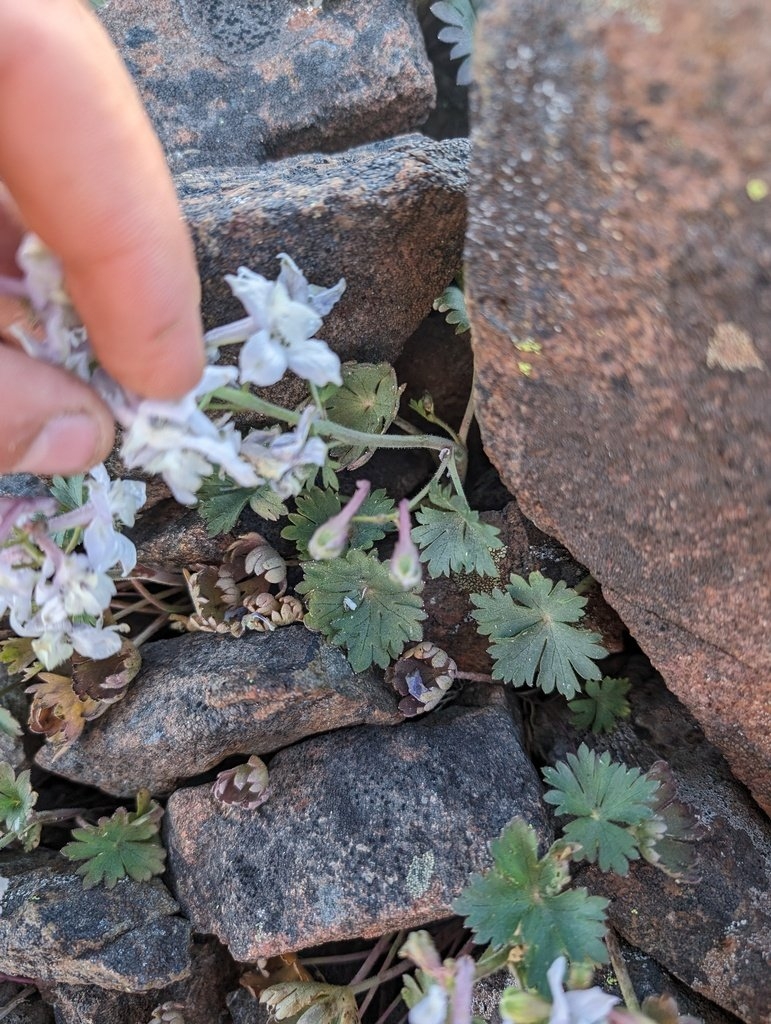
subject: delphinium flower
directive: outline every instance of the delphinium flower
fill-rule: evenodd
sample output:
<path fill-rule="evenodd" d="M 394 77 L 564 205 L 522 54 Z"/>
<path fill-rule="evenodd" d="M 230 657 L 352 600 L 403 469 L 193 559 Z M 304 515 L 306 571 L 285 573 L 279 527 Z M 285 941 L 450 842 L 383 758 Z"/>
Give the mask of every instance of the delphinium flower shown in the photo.
<path fill-rule="evenodd" d="M 389 565 L 389 575 L 406 590 L 410 590 L 419 584 L 422 579 L 422 569 L 417 548 L 411 538 L 411 525 L 408 499 L 402 499 L 399 504 L 398 511 L 398 538 Z"/>
<path fill-rule="evenodd" d="M 236 275 L 226 275 L 226 280 L 247 311 L 246 317 L 207 333 L 205 340 L 210 352 L 222 345 L 243 343 L 239 356 L 240 378 L 242 383 L 252 383 L 258 386 L 269 386 L 280 380 L 288 368 L 318 387 L 331 382 L 340 385 L 342 381 L 339 357 L 329 348 L 326 342 L 314 336 L 323 324 L 322 317 L 328 313 L 346 289 L 343 278 L 330 289 L 311 285 L 288 255 L 280 253 L 281 269 L 277 281 L 269 281 L 261 275 L 241 266 Z"/>
<path fill-rule="evenodd" d="M 276 427 L 270 430 L 253 430 L 242 440 L 241 455 L 257 473 L 260 483 L 268 483 L 273 491 L 283 498 L 297 495 L 302 489 L 309 477 L 325 464 L 328 447 L 320 437 L 309 436 L 312 425 L 318 414 L 314 407 L 309 407 L 304 410 L 294 431 L 278 432 Z"/>
<path fill-rule="evenodd" d="M 370 489 L 370 481 L 357 481 L 355 493 L 341 511 L 332 517 L 317 528 L 308 543 L 308 551 L 312 559 L 319 560 L 327 560 L 339 557 L 343 552 L 348 543 L 352 519 L 368 496 Z"/>
<path fill-rule="evenodd" d="M 546 975 L 551 995 L 551 1003 L 536 993 L 511 988 L 506 990 L 501 998 L 500 1009 L 501 1015 L 508 1024 L 606 1024 L 611 1019 L 615 1019 L 614 1007 L 621 1001 L 616 997 L 608 994 L 597 988 L 563 990 L 563 982 L 567 967 L 566 957 L 559 957 L 552 963 Z M 623 1018 L 619 1017 L 619 1024 Z"/>

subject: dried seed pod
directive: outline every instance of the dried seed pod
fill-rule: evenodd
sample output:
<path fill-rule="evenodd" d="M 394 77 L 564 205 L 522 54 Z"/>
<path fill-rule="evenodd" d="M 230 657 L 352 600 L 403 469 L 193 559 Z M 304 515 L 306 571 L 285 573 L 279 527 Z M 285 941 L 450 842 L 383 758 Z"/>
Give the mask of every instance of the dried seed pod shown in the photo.
<path fill-rule="evenodd" d="M 286 563 L 279 553 L 259 533 L 249 533 L 237 539 L 228 549 L 226 560 L 233 565 L 235 577 L 252 576 L 260 577 L 271 585 L 282 585 L 286 578 Z"/>
<path fill-rule="evenodd" d="M 297 622 L 302 622 L 304 615 L 304 608 L 301 601 L 296 596 L 290 595 L 284 595 L 279 600 L 279 608 L 271 614 L 271 621 L 277 625 L 287 625 Z"/>
<path fill-rule="evenodd" d="M 268 768 L 260 758 L 254 755 L 246 763 L 219 773 L 212 787 L 212 795 L 221 803 L 232 806 L 238 806 L 248 810 L 253 810 L 265 802 L 269 795 L 268 782 Z"/>
<path fill-rule="evenodd" d="M 424 641 L 404 651 L 400 659 L 387 669 L 385 679 L 403 697 L 398 706 L 404 717 L 413 717 L 431 710 L 437 706 L 444 697 L 454 681 L 457 671 L 457 665 L 447 653 L 429 641 Z"/>
<path fill-rule="evenodd" d="M 183 1012 L 184 1010 L 184 1004 L 173 1002 L 166 1002 L 154 1008 L 152 1015 L 148 1024 L 185 1024 Z"/>

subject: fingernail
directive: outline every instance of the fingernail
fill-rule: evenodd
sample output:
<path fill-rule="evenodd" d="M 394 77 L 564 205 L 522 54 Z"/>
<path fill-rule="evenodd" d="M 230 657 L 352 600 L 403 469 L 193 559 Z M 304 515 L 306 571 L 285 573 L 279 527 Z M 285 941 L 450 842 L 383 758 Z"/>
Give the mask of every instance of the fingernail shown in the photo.
<path fill-rule="evenodd" d="M 68 475 L 86 470 L 96 462 L 101 440 L 101 429 L 97 420 L 85 413 L 72 413 L 58 416 L 45 424 L 12 471 L 19 472 Z"/>

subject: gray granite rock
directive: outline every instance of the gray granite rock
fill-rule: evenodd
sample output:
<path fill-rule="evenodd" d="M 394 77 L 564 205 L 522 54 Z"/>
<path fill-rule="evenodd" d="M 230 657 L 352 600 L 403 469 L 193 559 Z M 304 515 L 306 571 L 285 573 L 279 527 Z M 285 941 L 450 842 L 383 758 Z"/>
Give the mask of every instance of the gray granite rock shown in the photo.
<path fill-rule="evenodd" d="M 415 129 L 425 121 L 435 101 L 434 79 L 411 0 L 374 0 L 366 5 L 350 0 L 333 3 L 307 3 L 296 0 L 263 0 L 257 4 L 243 0 L 123 0 L 105 6 L 101 17 L 128 66 L 173 168 L 252 163 L 292 153 L 340 149 Z"/>
<path fill-rule="evenodd" d="M 270 1013 L 267 1007 L 260 1003 L 250 992 L 242 987 L 228 994 L 227 1001 L 227 1006 L 234 1024 L 270 1024 Z"/>
<path fill-rule="evenodd" d="M 46 991 L 46 997 L 55 1004 L 56 1024 L 147 1024 L 154 1009 L 163 1003 L 172 1002 L 183 1006 L 185 1024 L 215 1024 L 226 1019 L 226 995 L 236 978 L 236 968 L 226 951 L 215 939 L 199 937 L 191 946 L 191 972 L 189 977 L 163 989 L 142 993 L 120 993 L 91 985 L 55 985 Z"/>
<path fill-rule="evenodd" d="M 760 803 L 771 814 L 771 619 L 771 547 L 767 541 L 771 495 L 771 288 L 771 197 L 762 198 L 771 159 L 771 101 L 767 72 L 771 56 L 771 17 L 755 0 L 657 0 L 653 3 L 570 0 L 490 0 L 480 19 L 476 36 L 467 276 L 478 377 L 477 413 L 488 452 L 526 516 L 565 544 L 601 584 L 608 602 Z"/>
<path fill-rule="evenodd" d="M 47 1002 L 43 1001 L 36 991 L 28 992 L 28 986 L 11 983 L 0 983 L 0 1019 L 6 1024 L 54 1024 L 54 1012 Z"/>
<path fill-rule="evenodd" d="M 465 198 L 468 139 L 437 142 L 420 135 L 410 135 L 362 146 L 342 154 L 298 156 L 266 165 L 186 172 L 176 178 L 184 214 L 192 230 L 203 284 L 203 308 L 206 327 L 212 327 L 244 315 L 222 276 L 244 265 L 273 279 L 279 271 L 277 253 L 288 252 L 312 283 L 332 285 L 342 276 L 348 281 L 345 294 L 325 320 L 322 336 L 345 359 L 392 362 L 460 267 L 465 224 Z"/>
<path fill-rule="evenodd" d="M 627 877 L 601 873 L 595 868 L 582 868 L 579 881 L 593 892 L 610 898 L 609 923 L 633 946 L 649 955 L 683 983 L 748 1024 L 771 1020 L 771 986 L 758 982 L 771 976 L 771 825 L 732 776 L 723 756 L 706 740 L 696 721 L 650 669 L 646 660 L 638 656 L 612 673 L 631 678 L 631 717 L 608 736 L 577 735 L 567 720 L 570 714 L 555 704 L 535 716 L 532 724 L 540 758 L 554 764 L 585 737 L 598 752 L 609 750 L 614 760 L 647 769 L 660 758 L 671 766 L 680 798 L 693 809 L 707 831 L 694 847 L 700 880 L 695 884 L 679 883 L 647 863 L 634 863 Z"/>
<path fill-rule="evenodd" d="M 186 976 L 191 968 L 189 954 L 190 924 L 177 914 L 178 907 L 159 880 L 143 883 L 124 878 L 111 891 L 100 885 L 86 891 L 72 864 L 50 851 L 40 849 L 24 854 L 7 853 L 0 854 L 0 877 L 9 882 L 0 900 L 0 969 L 3 973 L 50 982 L 97 985 L 122 992 L 134 992 L 160 988 Z"/>
<path fill-rule="evenodd" d="M 395 729 L 360 727 L 309 739 L 277 754 L 271 762 L 271 798 L 256 812 L 223 811 L 212 799 L 210 786 L 176 791 L 169 800 L 165 821 L 170 882 L 196 930 L 218 935 L 236 959 L 246 961 L 336 940 L 378 936 L 392 929 L 408 928 L 451 915 L 451 903 L 464 886 L 469 873 L 489 864 L 488 843 L 514 815 L 522 815 L 547 840 L 537 776 L 522 748 L 520 728 L 501 687 L 482 687 L 460 703 Z"/>
<path fill-rule="evenodd" d="M 239 639 L 209 634 L 190 634 L 144 646 L 142 667 L 125 698 L 89 727 L 71 747 L 56 756 L 51 747 L 42 747 L 35 760 L 44 769 L 124 797 L 144 786 L 157 794 L 171 791 L 179 780 L 203 773 L 234 754 L 261 754 L 279 749 L 311 734 L 363 723 L 392 725 L 400 721 L 395 696 L 385 688 L 380 675 L 373 670 L 355 675 L 342 652 L 298 624 L 262 634 L 248 633 Z"/>

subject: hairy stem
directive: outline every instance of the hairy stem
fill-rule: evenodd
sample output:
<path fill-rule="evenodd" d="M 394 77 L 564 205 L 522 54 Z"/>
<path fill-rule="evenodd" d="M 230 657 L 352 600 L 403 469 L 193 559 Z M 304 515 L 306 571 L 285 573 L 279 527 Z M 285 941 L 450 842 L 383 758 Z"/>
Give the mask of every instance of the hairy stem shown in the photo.
<path fill-rule="evenodd" d="M 609 928 L 605 937 L 605 941 L 613 970 L 619 985 L 624 1002 L 627 1008 L 634 1013 L 640 1012 L 640 1006 L 638 1001 L 618 943 L 616 933 Z"/>

